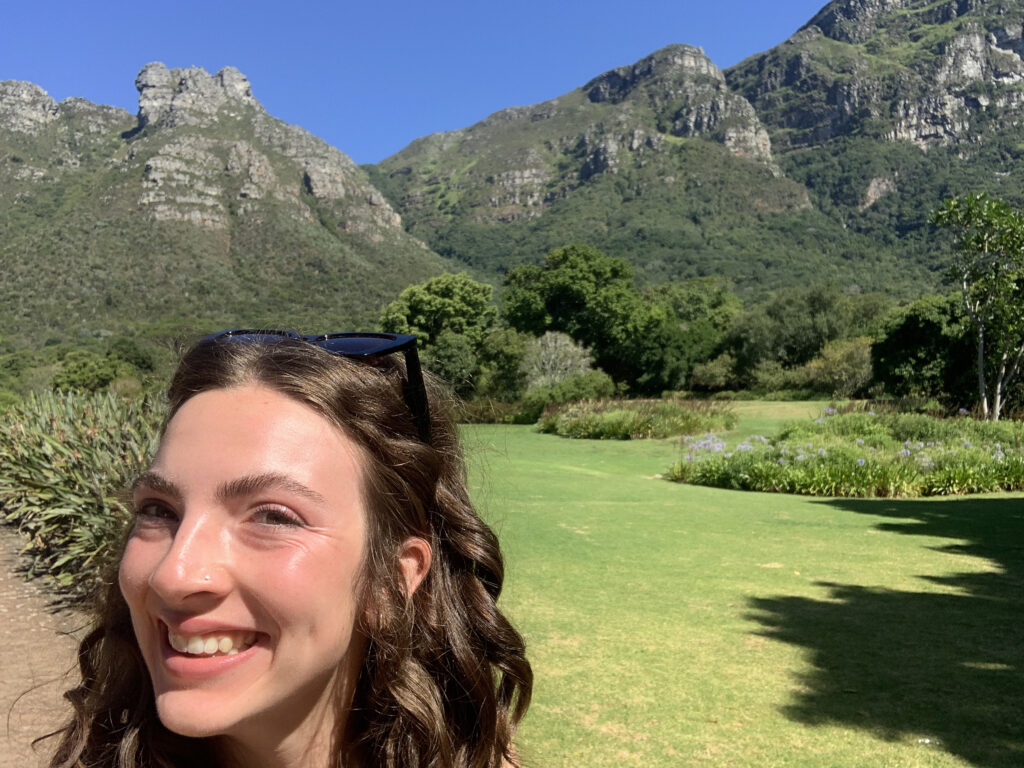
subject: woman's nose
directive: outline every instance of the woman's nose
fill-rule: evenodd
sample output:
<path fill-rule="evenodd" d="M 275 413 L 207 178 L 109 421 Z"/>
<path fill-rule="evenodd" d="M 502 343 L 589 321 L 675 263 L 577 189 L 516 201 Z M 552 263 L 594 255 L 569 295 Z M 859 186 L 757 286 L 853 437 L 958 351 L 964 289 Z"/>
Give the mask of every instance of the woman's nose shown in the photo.
<path fill-rule="evenodd" d="M 169 547 L 150 576 L 150 585 L 164 599 L 170 601 L 181 601 L 193 595 L 207 594 L 212 595 L 222 594 L 228 587 L 227 557 L 229 544 L 225 529 L 209 516 L 200 515 L 192 517 L 186 514 L 172 537 Z"/>

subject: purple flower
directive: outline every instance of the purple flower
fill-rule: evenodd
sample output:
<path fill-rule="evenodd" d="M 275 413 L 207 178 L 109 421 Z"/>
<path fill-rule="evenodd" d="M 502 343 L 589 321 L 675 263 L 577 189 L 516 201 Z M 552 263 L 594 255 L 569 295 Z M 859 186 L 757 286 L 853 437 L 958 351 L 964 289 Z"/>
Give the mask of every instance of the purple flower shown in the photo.
<path fill-rule="evenodd" d="M 859 466 L 863 466 L 866 464 L 866 460 L 863 458 L 858 458 L 857 461 L 857 465 Z"/>
<path fill-rule="evenodd" d="M 910 456 L 912 451 L 908 450 L 910 449 L 904 448 L 899 453 L 900 456 L 905 458 Z"/>

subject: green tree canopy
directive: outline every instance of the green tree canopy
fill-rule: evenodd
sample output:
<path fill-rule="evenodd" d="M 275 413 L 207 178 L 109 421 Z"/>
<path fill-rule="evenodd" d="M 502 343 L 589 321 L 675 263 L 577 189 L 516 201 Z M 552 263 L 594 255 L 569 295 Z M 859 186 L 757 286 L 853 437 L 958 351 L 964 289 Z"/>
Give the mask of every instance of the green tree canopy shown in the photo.
<path fill-rule="evenodd" d="M 871 347 L 872 366 L 875 380 L 883 385 L 887 393 L 900 397 L 936 398 L 952 406 L 969 404 L 974 398 L 975 386 L 973 374 L 974 346 L 959 294 L 927 296 L 891 314 L 884 330 Z"/>
<path fill-rule="evenodd" d="M 487 395 L 502 400 L 515 400 L 523 387 L 519 370 L 524 341 L 513 330 L 496 325 L 498 310 L 492 303 L 493 286 L 475 281 L 465 273 L 441 275 L 407 288 L 381 313 L 380 326 L 384 331 L 417 335 L 423 352 L 424 366 L 453 385 L 462 397 L 472 394 Z"/>
<path fill-rule="evenodd" d="M 747 381 L 758 364 L 769 362 L 777 363 L 787 369 L 804 365 L 819 355 L 826 343 L 843 339 L 874 334 L 892 300 L 873 294 L 863 295 L 843 293 L 836 286 L 826 284 L 778 290 L 766 303 L 751 308 L 738 317 L 730 333 L 729 347 L 736 359 L 738 373 Z"/>
<path fill-rule="evenodd" d="M 466 336 L 473 346 L 479 345 L 487 332 L 495 323 L 498 309 L 492 304 L 493 286 L 472 280 L 467 273 L 441 275 L 407 288 L 383 310 L 380 320 L 380 327 L 387 332 L 415 334 L 426 348 L 435 343 L 443 332 Z"/>
<path fill-rule="evenodd" d="M 563 332 L 592 350 L 598 367 L 637 393 L 650 393 L 680 386 L 688 370 L 689 356 L 683 325 L 667 303 L 645 300 L 635 286 L 631 267 L 625 260 L 608 256 L 589 246 L 576 244 L 562 247 L 548 253 L 542 266 L 528 265 L 511 270 L 507 275 L 504 294 L 505 318 L 513 327 L 536 336 L 550 330 Z"/>
<path fill-rule="evenodd" d="M 952 279 L 960 289 L 964 308 L 976 332 L 976 365 L 979 401 L 986 419 L 999 420 L 1007 389 L 1019 372 L 1024 350 L 1024 214 L 1011 208 L 1008 204 L 981 193 L 949 199 L 934 213 L 933 220 L 936 226 L 948 228 L 953 232 L 954 252 L 949 272 Z"/>

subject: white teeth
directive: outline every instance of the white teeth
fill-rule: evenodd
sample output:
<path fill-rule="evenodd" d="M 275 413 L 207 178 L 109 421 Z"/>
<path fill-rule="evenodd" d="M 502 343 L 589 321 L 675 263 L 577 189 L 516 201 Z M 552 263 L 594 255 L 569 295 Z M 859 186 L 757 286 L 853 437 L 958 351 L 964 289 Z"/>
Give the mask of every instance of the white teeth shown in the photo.
<path fill-rule="evenodd" d="M 210 656 L 221 654 L 226 655 L 235 655 L 240 651 L 248 649 L 255 641 L 256 635 L 253 631 L 244 635 L 236 634 L 200 636 L 184 636 L 168 631 L 168 642 L 175 651 L 197 656 L 201 655 Z"/>

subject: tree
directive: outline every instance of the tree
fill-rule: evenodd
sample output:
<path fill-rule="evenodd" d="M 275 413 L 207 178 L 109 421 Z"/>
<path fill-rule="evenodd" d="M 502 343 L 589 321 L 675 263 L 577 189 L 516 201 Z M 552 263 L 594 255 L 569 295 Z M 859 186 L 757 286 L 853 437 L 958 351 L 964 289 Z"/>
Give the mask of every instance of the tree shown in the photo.
<path fill-rule="evenodd" d="M 976 388 L 976 380 L 972 373 L 974 365 L 974 352 L 968 320 L 965 315 L 959 293 L 926 296 L 890 314 L 881 333 L 871 347 L 872 366 L 875 380 L 890 394 L 898 397 L 935 398 L 949 405 L 962 405 L 972 401 Z"/>
<path fill-rule="evenodd" d="M 819 356 L 826 343 L 854 337 L 875 335 L 879 322 L 891 300 L 872 294 L 861 295 L 842 292 L 832 285 L 811 285 L 778 290 L 767 302 L 745 311 L 734 323 L 730 333 L 729 350 L 736 358 L 736 374 L 748 385 L 754 382 L 753 372 L 764 363 L 773 362 L 788 370 L 795 370 Z M 773 365 L 761 370 L 774 370 Z"/>
<path fill-rule="evenodd" d="M 509 325 L 537 336 L 548 330 L 562 331 L 593 348 L 595 338 L 603 336 L 607 331 L 608 320 L 597 315 L 602 310 L 617 310 L 616 306 L 636 294 L 631 266 L 623 259 L 609 257 L 597 249 L 581 244 L 575 244 L 551 250 L 546 256 L 544 266 L 528 265 L 512 269 L 506 276 L 504 298 L 504 315 Z"/>
<path fill-rule="evenodd" d="M 834 397 L 853 397 L 865 388 L 872 379 L 871 348 L 871 340 L 867 336 L 826 342 L 819 356 L 811 360 L 804 368 L 809 385 L 821 391 L 827 391 Z"/>
<path fill-rule="evenodd" d="M 384 331 L 417 335 L 422 350 L 424 366 L 450 383 L 461 396 L 467 396 L 475 391 L 481 375 L 498 373 L 497 381 L 493 375 L 483 376 L 502 392 L 500 399 L 506 399 L 514 383 L 505 372 L 518 370 L 518 358 L 511 364 L 506 359 L 509 349 L 502 355 L 495 350 L 496 339 L 491 338 L 497 316 L 497 309 L 492 303 L 493 287 L 487 284 L 475 281 L 465 273 L 441 275 L 408 287 L 382 311 L 380 325 Z"/>
<path fill-rule="evenodd" d="M 553 386 L 570 377 L 584 373 L 592 369 L 593 360 L 589 350 L 566 334 L 556 331 L 547 331 L 542 336 L 532 339 L 527 343 L 522 360 L 522 369 L 527 389 Z"/>
<path fill-rule="evenodd" d="M 678 322 L 685 351 L 686 369 L 690 372 L 696 365 L 709 362 L 722 348 L 733 323 L 743 310 L 742 302 L 733 292 L 731 282 L 723 278 L 711 277 L 699 277 L 676 283 L 661 284 L 647 289 L 644 296 L 649 304 L 664 304 Z"/>
<path fill-rule="evenodd" d="M 665 302 L 646 301 L 637 290 L 630 265 L 623 259 L 609 257 L 594 248 L 578 244 L 558 248 L 548 253 L 543 266 L 528 265 L 511 270 L 507 275 L 504 294 L 505 319 L 516 329 L 537 336 L 549 330 L 563 332 L 592 350 L 597 365 L 614 379 L 641 393 L 653 393 L 680 386 L 686 374 L 689 357 L 683 325 Z"/>
<path fill-rule="evenodd" d="M 960 289 L 964 308 L 976 332 L 976 367 L 978 382 L 978 396 L 984 419 L 999 420 L 1007 389 L 1019 372 L 1024 350 L 1024 214 L 1014 210 L 1006 203 L 981 193 L 947 200 L 933 215 L 933 224 L 952 229 L 955 249 L 949 274 Z"/>
<path fill-rule="evenodd" d="M 416 335 L 424 346 L 433 345 L 444 330 L 466 336 L 474 346 L 479 345 L 487 331 L 493 326 L 497 317 L 497 309 L 492 303 L 493 287 L 487 284 L 475 281 L 465 273 L 441 275 L 407 288 L 383 310 L 379 323 L 383 330 L 394 333 L 406 333 Z"/>
<path fill-rule="evenodd" d="M 475 390 L 476 394 L 490 397 L 502 402 L 512 402 L 519 398 L 526 387 L 526 379 L 522 364 L 527 344 L 531 337 L 506 326 L 496 326 L 485 335 L 478 354 L 480 369 Z"/>

